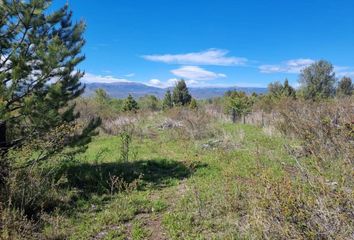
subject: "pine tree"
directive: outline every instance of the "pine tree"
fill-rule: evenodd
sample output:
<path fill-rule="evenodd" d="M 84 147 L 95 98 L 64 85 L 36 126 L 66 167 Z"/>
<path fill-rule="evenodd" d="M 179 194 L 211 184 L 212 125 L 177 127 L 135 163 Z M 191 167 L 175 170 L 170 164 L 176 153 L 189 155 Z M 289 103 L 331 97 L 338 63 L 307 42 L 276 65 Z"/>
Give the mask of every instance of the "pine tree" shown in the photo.
<path fill-rule="evenodd" d="M 107 104 L 109 102 L 110 98 L 110 97 L 107 92 L 103 89 L 101 88 L 99 88 L 95 90 L 95 94 L 94 98 L 97 103 L 102 104 Z"/>
<path fill-rule="evenodd" d="M 165 96 L 163 100 L 163 108 L 164 110 L 169 109 L 171 109 L 173 106 L 172 98 L 170 90 L 168 89 L 165 94 Z"/>
<path fill-rule="evenodd" d="M 127 98 L 125 100 L 123 107 L 123 111 L 135 111 L 139 109 L 138 104 L 134 98 L 133 98 L 131 94 L 129 94 Z"/>
<path fill-rule="evenodd" d="M 239 117 L 243 116 L 243 120 L 245 124 L 245 116 L 250 112 L 253 102 L 251 98 L 244 92 L 232 91 L 228 91 L 225 95 L 225 111 L 231 113 L 232 121 L 235 123 L 238 117 Z"/>
<path fill-rule="evenodd" d="M 189 109 L 196 110 L 198 109 L 198 107 L 196 99 L 192 98 L 192 99 L 189 106 L 191 108 Z"/>
<path fill-rule="evenodd" d="M 184 80 L 183 79 L 179 81 L 178 81 L 173 91 L 173 95 L 172 100 L 173 98 L 173 104 L 177 106 L 183 106 L 188 105 L 191 101 L 192 98 L 190 94 L 186 84 Z"/>
<path fill-rule="evenodd" d="M 296 96 L 296 92 L 295 89 L 291 86 L 289 84 L 288 79 L 285 79 L 282 91 L 282 96 L 293 98 L 297 97 Z"/>
<path fill-rule="evenodd" d="M 49 0 L 15 1 L 4 0 L 0 6 L 0 129 L 7 134 L 0 139 L 1 148 L 6 151 L 10 146 L 18 146 L 25 141 L 31 138 L 40 138 L 52 130 L 63 124 L 74 124 L 79 115 L 74 110 L 75 106 L 72 101 L 83 93 L 84 87 L 80 82 L 80 78 L 85 74 L 77 69 L 77 65 L 84 60 L 81 50 L 85 42 L 83 35 L 86 25 L 82 22 L 72 23 L 72 14 L 67 5 L 55 11 L 47 11 L 50 4 Z M 100 119 L 93 119 L 81 133 L 66 139 L 66 145 L 77 143 L 81 145 L 87 143 L 94 132 L 92 131 L 100 124 Z"/>
<path fill-rule="evenodd" d="M 296 97 L 296 93 L 295 89 L 291 86 L 289 84 L 288 79 L 285 79 L 284 84 L 282 84 L 278 81 L 273 83 L 270 83 L 268 86 L 268 90 L 271 97 L 278 99 L 282 97 L 287 97 L 294 98 Z"/>
<path fill-rule="evenodd" d="M 283 92 L 283 85 L 278 81 L 271 83 L 268 85 L 268 91 L 271 96 L 276 98 L 280 98 Z"/>
<path fill-rule="evenodd" d="M 343 77 L 339 82 L 336 91 L 337 96 L 341 97 L 346 96 L 351 96 L 353 92 L 354 88 L 354 86 L 352 82 L 352 79 L 348 77 Z"/>

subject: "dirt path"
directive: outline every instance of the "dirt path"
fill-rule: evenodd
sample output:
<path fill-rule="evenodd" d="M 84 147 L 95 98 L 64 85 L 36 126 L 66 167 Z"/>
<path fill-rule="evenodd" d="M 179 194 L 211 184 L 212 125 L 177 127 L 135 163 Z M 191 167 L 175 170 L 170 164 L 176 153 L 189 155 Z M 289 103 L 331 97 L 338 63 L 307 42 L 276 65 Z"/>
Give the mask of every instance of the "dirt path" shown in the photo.
<path fill-rule="evenodd" d="M 168 236 L 164 228 L 162 223 L 163 213 L 160 213 L 154 216 L 150 214 L 141 214 L 142 216 L 137 215 L 139 216 L 136 217 L 140 217 L 143 221 L 146 228 L 151 234 L 148 239 L 153 240 L 164 240 L 168 239 Z M 178 185 L 168 189 L 169 193 L 168 194 L 164 194 L 164 200 L 168 205 L 167 209 L 164 211 L 171 211 L 178 200 L 179 199 L 184 196 L 184 195 L 187 190 L 186 180 L 182 180 Z M 162 196 L 155 191 L 150 197 L 152 199 L 158 199 Z"/>
<path fill-rule="evenodd" d="M 134 218 L 120 226 L 116 225 L 108 226 L 103 230 L 90 239 L 95 240 L 100 240 L 105 238 L 109 233 L 109 232 L 121 229 L 125 234 L 127 240 L 133 239 L 132 232 L 133 222 L 137 221 L 141 223 L 143 228 L 150 234 L 146 239 L 153 240 L 165 240 L 169 239 L 167 234 L 162 224 L 163 216 L 165 212 L 173 210 L 175 205 L 181 197 L 183 197 L 188 189 L 187 187 L 186 180 L 181 180 L 178 185 L 162 190 L 152 192 L 149 197 L 149 199 L 155 201 L 161 199 L 167 204 L 167 208 L 163 212 L 159 213 L 141 213 L 137 214 Z"/>

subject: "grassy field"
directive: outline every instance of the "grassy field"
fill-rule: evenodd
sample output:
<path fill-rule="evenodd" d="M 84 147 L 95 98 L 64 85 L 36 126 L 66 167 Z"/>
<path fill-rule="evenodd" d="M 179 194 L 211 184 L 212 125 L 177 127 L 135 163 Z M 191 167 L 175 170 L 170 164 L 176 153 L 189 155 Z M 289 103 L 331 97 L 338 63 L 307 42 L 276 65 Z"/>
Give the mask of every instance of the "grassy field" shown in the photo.
<path fill-rule="evenodd" d="M 51 217 L 48 226 L 45 231 L 47 236 L 70 236 L 70 239 L 232 239 L 249 238 L 258 234 L 249 230 L 257 226 L 257 206 L 268 203 L 263 197 L 267 192 L 268 187 L 284 180 L 284 176 L 289 176 L 295 163 L 284 149 L 284 138 L 268 135 L 260 128 L 248 125 L 223 124 L 219 127 L 227 131 L 230 141 L 225 149 L 225 143 L 211 142 L 206 139 L 195 141 L 173 139 L 169 131 L 159 130 L 154 139 L 134 138 L 131 144 L 130 159 L 126 162 L 120 161 L 120 138 L 116 136 L 99 136 L 90 144 L 86 153 L 78 157 L 78 161 L 70 170 L 66 184 L 76 191 L 69 194 L 80 196 L 70 207 L 65 214 L 64 208 L 57 217 Z M 256 195 L 255 199 L 249 199 Z"/>

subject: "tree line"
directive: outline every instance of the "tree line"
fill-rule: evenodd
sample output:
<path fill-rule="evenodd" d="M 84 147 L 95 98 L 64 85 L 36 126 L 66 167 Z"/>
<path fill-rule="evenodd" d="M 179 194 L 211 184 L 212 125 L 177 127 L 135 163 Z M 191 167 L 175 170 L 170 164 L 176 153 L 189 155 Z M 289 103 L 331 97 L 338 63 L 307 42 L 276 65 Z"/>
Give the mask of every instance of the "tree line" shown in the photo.
<path fill-rule="evenodd" d="M 268 84 L 268 93 L 264 95 L 258 95 L 254 93 L 248 96 L 245 92 L 231 91 L 226 92 L 225 97 L 225 109 L 231 116 L 233 121 L 235 122 L 237 118 L 244 117 L 251 111 L 252 106 L 256 103 L 262 105 L 262 108 L 269 111 L 276 102 L 281 101 L 285 98 L 296 100 L 297 99 L 303 99 L 307 101 L 322 101 L 337 97 L 337 98 L 350 97 L 352 96 L 354 90 L 354 86 L 350 77 L 343 76 L 340 80 L 336 78 L 333 65 L 329 62 L 324 60 L 319 60 L 300 71 L 299 80 L 300 87 L 296 89 L 290 85 L 287 79 L 282 83 L 278 81 Z"/>
<path fill-rule="evenodd" d="M 150 110 L 154 111 L 161 110 L 167 110 L 176 107 L 188 106 L 192 109 L 197 109 L 198 105 L 197 100 L 192 97 L 186 84 L 185 80 L 182 79 L 178 81 L 172 90 L 172 94 L 170 89 L 167 89 L 164 97 L 161 102 L 155 95 L 146 95 L 142 97 L 137 100 L 130 94 L 123 100 L 115 99 L 111 99 L 105 90 L 100 88 L 95 91 L 95 96 L 94 98 L 98 103 L 106 105 L 115 105 L 120 111 L 127 112 L 135 112 L 141 108 Z"/>

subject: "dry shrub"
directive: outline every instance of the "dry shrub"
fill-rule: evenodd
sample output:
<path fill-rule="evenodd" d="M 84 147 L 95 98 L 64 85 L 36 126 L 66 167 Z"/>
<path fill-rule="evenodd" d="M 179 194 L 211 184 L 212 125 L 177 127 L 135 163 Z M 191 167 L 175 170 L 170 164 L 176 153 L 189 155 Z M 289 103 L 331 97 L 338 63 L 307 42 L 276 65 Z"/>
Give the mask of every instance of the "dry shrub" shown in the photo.
<path fill-rule="evenodd" d="M 75 104 L 76 104 L 75 110 L 80 113 L 80 118 L 83 119 L 90 119 L 93 117 L 99 117 L 103 119 L 103 120 L 107 119 L 111 119 L 115 117 L 119 111 L 114 109 L 107 104 L 98 103 L 98 102 L 93 99 L 87 98 L 80 98 L 75 100 Z"/>
<path fill-rule="evenodd" d="M 123 113 L 117 114 L 114 118 L 110 119 L 105 119 L 103 120 L 100 128 L 102 133 L 116 136 L 127 130 L 129 127 L 132 136 L 133 136 L 137 139 L 141 140 L 146 139 L 153 139 L 158 136 L 158 132 L 156 128 L 151 122 L 154 122 L 157 117 L 158 117 L 156 112 L 148 111 L 143 112 L 131 113 Z"/>
<path fill-rule="evenodd" d="M 207 150 L 219 150 L 220 155 L 221 154 L 238 149 L 242 147 L 245 135 L 244 131 L 241 129 L 236 132 L 228 131 L 224 129 L 222 129 L 218 134 L 217 138 L 211 139 L 209 139 L 205 142 L 204 142 L 200 145 L 202 149 Z"/>
<path fill-rule="evenodd" d="M 38 227 L 34 222 L 29 220 L 24 214 L 17 210 L 13 210 L 3 207 L 0 203 L 0 239 L 6 240 L 25 239 L 38 239 L 39 237 L 35 233 Z"/>
<path fill-rule="evenodd" d="M 50 131 L 41 139 L 33 137 L 30 141 L 24 143 L 20 146 L 10 149 L 5 156 L 9 164 L 8 169 L 8 173 L 5 180 L 5 184 L 1 187 L 0 201 L 1 209 L 1 218 L 0 227 L 5 235 L 0 237 L 7 239 L 29 239 L 37 234 L 40 229 L 42 223 L 40 219 L 44 212 L 50 212 L 60 205 L 67 204 L 71 199 L 70 193 L 63 195 L 60 186 L 65 179 L 65 172 L 67 167 L 73 163 L 73 156 L 82 148 L 65 148 L 69 137 L 75 137 L 75 133 L 79 131 L 77 125 L 64 124 Z M 34 226 L 33 222 L 37 223 Z"/>
<path fill-rule="evenodd" d="M 352 99 L 344 99 L 325 102 L 306 102 L 299 100 L 295 101 L 286 99 L 274 106 L 270 126 L 274 126 L 286 137 L 291 137 L 296 148 L 284 144 L 285 150 L 294 158 L 294 164 L 283 164 L 284 175 L 276 177 L 264 168 L 260 167 L 255 170 L 257 178 L 251 177 L 237 180 L 243 187 L 240 195 L 230 194 L 231 190 L 225 190 L 224 194 L 226 199 L 225 206 L 229 206 L 230 210 L 238 213 L 239 219 L 235 225 L 240 238 L 263 239 L 354 239 L 354 191 L 353 168 L 354 154 L 353 150 L 354 144 L 354 132 L 353 119 L 354 107 Z M 232 180 L 228 181 L 225 177 L 225 189 L 232 185 Z"/>
<path fill-rule="evenodd" d="M 263 187 L 247 190 L 246 197 L 250 199 L 247 208 L 248 214 L 241 217 L 239 226 L 241 231 L 246 235 L 251 232 L 256 238 L 273 239 L 351 239 L 354 233 L 353 210 L 354 202 L 348 193 L 344 192 L 340 189 L 334 189 L 329 186 L 318 184 L 312 188 L 305 184 L 293 180 L 286 176 L 279 179 L 270 179 L 269 176 L 261 175 L 258 183 Z"/>
<path fill-rule="evenodd" d="M 221 122 L 229 122 L 231 117 L 226 114 L 225 113 L 224 108 L 222 104 L 217 104 L 213 103 L 215 104 L 208 104 L 204 106 L 205 115 L 206 114 L 210 116 L 210 117 L 214 119 L 218 119 L 220 123 Z"/>
<path fill-rule="evenodd" d="M 246 115 L 245 118 L 245 123 L 267 128 L 269 127 L 273 127 L 275 123 L 279 116 L 277 111 L 268 112 L 268 113 L 262 110 L 258 109 L 253 109 L 253 111 Z"/>
<path fill-rule="evenodd" d="M 108 119 L 103 121 L 101 127 L 104 133 L 111 135 L 119 135 L 126 127 L 127 126 L 134 126 L 138 121 L 138 117 L 135 115 L 129 114 L 131 115 L 126 114 L 118 116 L 113 119 Z"/>
<path fill-rule="evenodd" d="M 351 99 L 346 99 L 327 102 L 284 101 L 277 106 L 278 116 L 276 127 L 286 136 L 294 138 L 300 144 L 301 148 L 294 149 L 286 145 L 286 149 L 293 157 L 297 167 L 292 173 L 279 180 L 273 180 L 265 175 L 260 176 L 261 181 L 264 185 L 261 192 L 250 193 L 251 205 L 256 206 L 253 215 L 249 215 L 248 223 L 252 230 L 256 229 L 264 238 L 286 239 L 290 238 L 301 239 L 352 239 L 354 235 L 354 198 L 353 163 L 354 158 L 353 103 Z"/>
<path fill-rule="evenodd" d="M 353 165 L 354 157 L 354 102 L 349 97 L 348 99 L 338 100 L 330 102 L 322 102 L 316 103 L 300 101 L 285 101 L 279 108 L 280 117 L 277 126 L 280 131 L 286 135 L 301 140 L 306 154 L 314 156 L 322 161 L 342 159 Z"/>
<path fill-rule="evenodd" d="M 197 140 L 207 138 L 211 138 L 217 135 L 218 130 L 215 126 L 215 119 L 214 119 L 202 109 L 196 110 L 191 110 L 187 108 L 174 108 L 165 113 L 168 117 L 168 121 L 172 122 L 173 127 L 171 129 L 177 132 L 177 136 L 182 139 L 190 139 Z"/>

